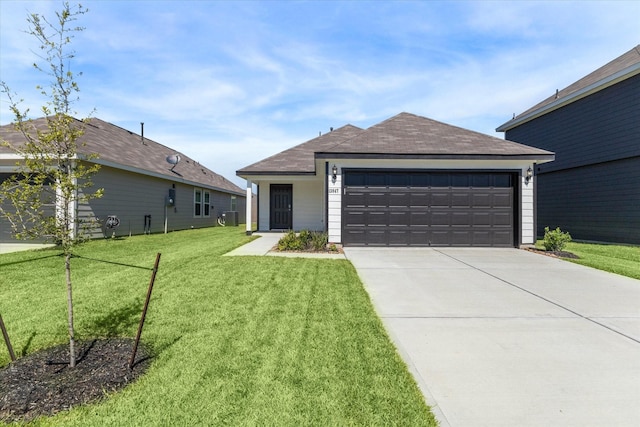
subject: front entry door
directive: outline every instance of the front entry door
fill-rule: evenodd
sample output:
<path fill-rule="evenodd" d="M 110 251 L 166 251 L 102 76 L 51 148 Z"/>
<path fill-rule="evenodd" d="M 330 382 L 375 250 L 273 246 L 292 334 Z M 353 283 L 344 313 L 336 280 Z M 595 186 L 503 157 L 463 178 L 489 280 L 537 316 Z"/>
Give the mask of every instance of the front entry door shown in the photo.
<path fill-rule="evenodd" d="M 270 229 L 292 229 L 292 184 L 271 184 L 270 189 Z"/>

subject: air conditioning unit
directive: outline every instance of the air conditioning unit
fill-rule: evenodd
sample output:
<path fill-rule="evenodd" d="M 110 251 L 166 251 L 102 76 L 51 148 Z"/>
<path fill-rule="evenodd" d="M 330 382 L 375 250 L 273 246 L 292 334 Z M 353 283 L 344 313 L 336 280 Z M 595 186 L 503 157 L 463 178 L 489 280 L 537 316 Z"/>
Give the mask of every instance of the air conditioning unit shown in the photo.
<path fill-rule="evenodd" d="M 238 224 L 238 212 L 236 211 L 226 211 L 225 213 L 224 211 L 225 222 L 225 226 L 237 226 Z"/>

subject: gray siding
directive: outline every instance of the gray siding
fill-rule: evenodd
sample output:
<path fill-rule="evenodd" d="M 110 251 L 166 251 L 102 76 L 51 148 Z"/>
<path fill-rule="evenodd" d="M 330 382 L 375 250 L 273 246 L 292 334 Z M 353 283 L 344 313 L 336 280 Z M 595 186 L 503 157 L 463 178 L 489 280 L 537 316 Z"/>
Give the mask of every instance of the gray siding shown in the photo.
<path fill-rule="evenodd" d="M 110 215 L 116 215 L 120 220 L 120 225 L 115 231 L 116 236 L 143 234 L 145 215 L 151 215 L 151 233 L 164 232 L 166 212 L 167 231 L 216 226 L 218 215 L 230 209 L 231 201 L 231 194 L 209 190 L 211 195 L 211 211 L 209 217 L 194 217 L 194 186 L 178 183 L 103 166 L 93 180 L 95 188 L 104 188 L 104 197 L 92 200 L 84 206 L 79 207 L 79 216 L 84 217 L 93 215 L 103 222 Z M 175 206 L 165 207 L 165 198 L 175 184 Z M 93 237 L 111 236 L 114 230 L 94 230 Z M 245 201 L 243 197 L 237 196 L 238 202 Z"/>
<path fill-rule="evenodd" d="M 570 232 L 574 239 L 636 244 L 640 243 L 640 156 L 610 163 L 605 163 L 546 174 L 538 180 L 538 234 L 542 236 L 545 225 L 551 228 L 559 227 Z"/>
<path fill-rule="evenodd" d="M 640 244 L 640 74 L 587 97 L 507 131 L 505 137 L 510 140 L 556 152 L 556 161 L 536 166 L 538 228 L 536 233 L 541 237 L 545 225 L 554 228 L 558 226 L 571 233 L 574 239 Z"/>

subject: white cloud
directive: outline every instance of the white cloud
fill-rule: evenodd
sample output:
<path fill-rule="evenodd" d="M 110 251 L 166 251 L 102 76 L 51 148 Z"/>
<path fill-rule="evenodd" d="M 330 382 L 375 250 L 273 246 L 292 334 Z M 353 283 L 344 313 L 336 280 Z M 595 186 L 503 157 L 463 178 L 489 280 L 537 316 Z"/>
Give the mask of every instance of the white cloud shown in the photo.
<path fill-rule="evenodd" d="M 85 29 L 72 43 L 78 54 L 74 68 L 85 72 L 79 80 L 81 101 L 77 109 L 88 113 L 95 106 L 96 116 L 137 132 L 141 121 L 145 121 L 145 135 L 166 145 L 172 146 L 238 183 L 235 170 L 289 147 L 347 123 L 367 127 L 404 110 L 490 134 L 515 113 L 519 113 L 638 44 L 640 37 L 640 2 L 476 2 L 282 2 L 136 1 L 120 2 L 88 0 L 89 13 L 83 17 Z M 34 116 L 43 101 L 33 89 L 43 78 L 32 69 L 34 43 L 22 31 L 26 26 L 26 10 L 49 15 L 59 5 L 54 2 L 23 2 L 0 0 L 0 77 L 25 99 Z M 4 95 L 0 99 L 0 123 L 11 121 Z"/>

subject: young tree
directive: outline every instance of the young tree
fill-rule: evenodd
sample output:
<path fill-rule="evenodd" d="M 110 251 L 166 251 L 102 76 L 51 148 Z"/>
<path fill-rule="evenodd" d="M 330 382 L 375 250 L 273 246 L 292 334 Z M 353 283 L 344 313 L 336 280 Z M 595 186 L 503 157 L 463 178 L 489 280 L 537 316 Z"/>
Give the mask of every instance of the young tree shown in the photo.
<path fill-rule="evenodd" d="M 78 218 L 77 205 L 102 196 L 102 189 L 94 189 L 90 177 L 98 171 L 99 165 L 91 161 L 95 156 L 78 153 L 85 121 L 74 119 L 73 103 L 78 100 L 79 88 L 70 67 L 74 52 L 68 49 L 75 33 L 85 29 L 72 24 L 88 10 L 80 5 L 72 8 L 65 2 L 61 11 L 56 12 L 57 20 L 51 21 L 37 14 L 30 14 L 27 19 L 30 26 L 27 32 L 38 40 L 43 55 L 39 57 L 42 64 L 34 63 L 34 67 L 51 78 L 48 85 L 37 87 L 48 100 L 42 108 L 44 120 L 33 121 L 27 117 L 29 110 L 21 111 L 13 93 L 5 82 L 0 83 L 2 91 L 6 95 L 15 118 L 13 123 L 16 131 L 21 137 L 19 142 L 1 141 L 19 156 L 18 172 L 0 185 L 0 211 L 11 224 L 14 236 L 19 239 L 39 239 L 54 242 L 61 247 L 64 256 L 70 350 L 69 366 L 74 367 L 76 362 L 75 349 L 71 271 L 71 261 L 74 246 L 88 237 L 88 230 L 96 226 L 97 220 L 93 218 Z"/>

